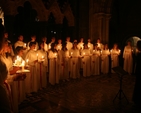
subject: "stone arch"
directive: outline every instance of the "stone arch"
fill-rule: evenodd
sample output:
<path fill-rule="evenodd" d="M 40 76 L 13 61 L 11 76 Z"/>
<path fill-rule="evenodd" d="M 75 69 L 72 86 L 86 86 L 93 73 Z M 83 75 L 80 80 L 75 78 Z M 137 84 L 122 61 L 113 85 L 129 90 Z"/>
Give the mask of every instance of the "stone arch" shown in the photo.
<path fill-rule="evenodd" d="M 67 18 L 68 22 L 68 26 L 74 26 L 75 25 L 74 21 L 74 17 L 70 6 L 68 3 L 64 11 L 64 16 Z"/>
<path fill-rule="evenodd" d="M 52 3 L 52 4 L 49 9 L 49 11 L 53 13 L 53 14 L 56 19 L 56 23 L 58 24 L 62 24 L 63 23 L 63 19 L 64 15 L 62 14 L 59 6 L 56 0 Z"/>

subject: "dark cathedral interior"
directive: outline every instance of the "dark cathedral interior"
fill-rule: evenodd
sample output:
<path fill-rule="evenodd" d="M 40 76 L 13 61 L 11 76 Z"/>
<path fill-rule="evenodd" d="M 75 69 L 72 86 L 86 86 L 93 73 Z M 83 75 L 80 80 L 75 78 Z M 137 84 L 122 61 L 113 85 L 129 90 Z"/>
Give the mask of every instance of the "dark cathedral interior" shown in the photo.
<path fill-rule="evenodd" d="M 137 42 L 140 41 L 141 33 L 141 0 L 0 0 L 0 18 L 5 29 L 5 32 L 8 33 L 8 40 L 11 40 L 10 45 L 14 48 L 16 42 L 21 35 L 23 36 L 25 44 L 30 41 L 32 36 L 37 36 L 37 42 L 41 41 L 42 37 L 46 37 L 48 46 L 54 36 L 56 41 L 61 40 L 63 46 L 66 42 L 67 37 L 70 37 L 70 41 L 75 45 L 75 41 L 77 40 L 77 45 L 83 37 L 84 41 L 84 45 L 88 43 L 88 39 L 90 39 L 93 45 L 97 46 L 97 40 L 99 39 L 103 45 L 108 44 L 109 52 L 108 57 L 108 73 L 104 74 L 102 72 L 102 63 L 98 65 L 100 68 L 100 74 L 92 75 L 87 77 L 83 76 L 85 67 L 88 72 L 87 67 L 81 66 L 85 64 L 83 60 L 81 61 L 78 60 L 80 64 L 80 71 L 80 78 L 75 79 L 72 77 L 71 79 L 71 71 L 72 67 L 69 70 L 69 80 L 64 82 L 60 76 L 59 83 L 58 82 L 54 85 L 50 84 L 50 73 L 49 71 L 51 66 L 56 72 L 56 67 L 51 65 L 51 62 L 49 58 L 49 51 L 46 52 L 48 60 L 48 70 L 46 73 L 46 78 L 47 80 L 45 88 L 40 88 L 37 92 L 31 91 L 29 95 L 26 95 L 26 91 L 22 90 L 28 85 L 16 85 L 10 86 L 12 90 L 17 92 L 11 93 L 14 99 L 12 100 L 13 106 L 17 104 L 17 108 L 19 109 L 14 111 L 12 108 L 13 113 L 140 113 L 141 111 L 140 107 L 136 106 L 133 100 L 136 83 L 136 78 L 137 60 L 136 54 Z M 127 60 L 127 67 L 132 67 L 132 72 L 124 75 L 123 69 L 120 73 L 116 72 L 112 73 L 111 69 L 113 61 L 111 54 L 112 54 L 112 48 L 114 44 L 118 44 L 118 49 L 120 52 L 118 56 L 118 66 L 125 70 L 124 68 L 125 62 L 125 47 L 128 42 L 130 42 L 132 46 L 131 53 L 132 60 L 131 65 Z M 103 49 L 100 49 L 100 62 L 102 62 L 102 55 Z M 24 98 L 20 100 L 22 94 L 20 93 L 25 93 Z M 17 84 L 21 84 L 17 79 L 13 82 L 18 82 Z M 90 66 L 91 72 L 95 67 Z M 37 61 L 39 56 L 38 53 L 33 56 L 37 56 Z M 141 102 L 141 96 L 137 99 Z M 29 82 L 25 82 L 24 84 L 31 83 Z M 72 55 L 74 51 L 73 52 L 68 53 Z M 81 53 L 81 60 L 83 57 Z M 27 74 L 25 79 L 28 78 Z M 107 68 L 106 64 L 104 68 Z M 9 111 L 4 113 L 10 113 Z M 73 61 L 73 65 L 75 64 Z M 58 71 L 59 73 L 62 71 Z M 1 71 L 0 74 L 1 77 Z"/>

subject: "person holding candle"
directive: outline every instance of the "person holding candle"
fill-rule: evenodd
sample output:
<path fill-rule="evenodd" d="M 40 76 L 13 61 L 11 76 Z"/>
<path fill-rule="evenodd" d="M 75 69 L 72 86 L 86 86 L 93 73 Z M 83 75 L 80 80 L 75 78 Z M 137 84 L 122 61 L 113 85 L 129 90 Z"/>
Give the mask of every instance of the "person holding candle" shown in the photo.
<path fill-rule="evenodd" d="M 18 37 L 18 41 L 16 41 L 14 45 L 14 46 L 16 50 L 16 47 L 20 46 L 21 47 L 25 47 L 26 49 L 26 46 L 24 42 L 23 41 L 24 38 L 23 35 L 19 35 Z"/>
<path fill-rule="evenodd" d="M 103 44 L 101 42 L 100 38 L 98 38 L 96 43 L 99 50 L 102 50 L 103 48 Z"/>
<path fill-rule="evenodd" d="M 30 50 L 30 42 L 34 42 L 35 44 L 35 49 L 33 50 L 37 51 L 39 47 L 38 46 L 38 42 L 36 40 L 36 35 L 31 35 L 31 41 L 28 42 L 27 46 L 27 50 Z"/>
<path fill-rule="evenodd" d="M 36 42 L 30 42 L 29 45 L 30 49 L 27 53 L 25 57 L 25 62 L 28 58 L 29 62 L 28 62 L 30 73 L 27 73 L 27 77 L 25 81 L 26 85 L 25 84 L 26 89 L 25 87 L 26 90 L 27 95 L 28 94 L 32 92 L 37 92 L 39 88 L 39 82 L 38 84 L 39 76 L 38 74 L 37 76 L 37 64 L 38 60 L 36 54 L 37 56 L 37 52 L 35 50 L 36 46 Z"/>
<path fill-rule="evenodd" d="M 118 44 L 115 43 L 113 46 L 113 47 L 110 52 L 111 52 L 111 68 L 119 66 L 119 61 L 120 49 L 118 49 Z M 112 72 L 113 73 L 114 73 L 113 69 Z"/>
<path fill-rule="evenodd" d="M 19 47 L 23 47 L 23 49 L 24 55 L 21 57 L 25 57 L 25 54 L 27 53 L 27 49 L 26 45 L 27 47 L 26 43 L 23 42 L 24 37 L 22 37 L 24 36 L 20 34 L 18 37 L 18 41 L 16 43 L 15 41 L 14 47 L 16 50 L 16 47 L 21 46 Z"/>
<path fill-rule="evenodd" d="M 89 37 L 88 42 L 87 44 L 90 51 L 91 54 L 93 50 L 93 44 L 91 43 L 91 39 Z"/>
<path fill-rule="evenodd" d="M 83 50 L 84 46 L 84 41 L 83 43 L 84 39 L 82 38 L 81 38 L 79 43 L 78 43 L 77 47 L 79 50 Z"/>
<path fill-rule="evenodd" d="M 124 48 L 123 55 L 124 61 L 124 65 L 123 69 L 129 73 L 131 76 L 132 70 L 133 66 L 132 68 L 133 64 L 133 60 L 132 56 L 133 50 L 132 52 L 133 49 L 131 45 L 131 43 L 132 42 L 128 41 L 126 46 Z"/>
<path fill-rule="evenodd" d="M 49 83 L 52 85 L 59 84 L 60 76 L 59 78 L 58 65 L 59 67 L 58 60 L 58 52 L 57 52 L 55 43 L 52 43 L 51 45 L 51 49 L 50 49 L 48 54 L 49 62 Z"/>
<path fill-rule="evenodd" d="M 82 60 L 83 74 L 84 77 L 87 77 L 91 75 L 90 64 L 90 51 L 87 44 L 84 44 L 84 48 L 81 52 Z"/>
<path fill-rule="evenodd" d="M 54 43 L 55 43 L 56 39 L 57 38 L 53 37 L 52 36 L 51 41 L 48 45 L 48 49 L 51 49 L 51 44 Z"/>
<path fill-rule="evenodd" d="M 68 37 L 70 36 L 66 37 L 66 47 L 69 52 L 72 48 L 73 46 L 73 45 L 70 41 L 70 37 Z"/>
<path fill-rule="evenodd" d="M 100 59 L 101 51 L 99 49 L 97 43 L 94 47 L 94 48 L 91 59 L 91 71 L 92 75 L 99 75 L 100 73 Z"/>
<path fill-rule="evenodd" d="M 59 67 L 59 73 L 60 79 L 64 81 L 68 81 L 69 79 L 69 66 L 70 68 L 69 64 L 70 56 L 69 57 L 69 52 L 66 47 L 66 44 L 64 44 L 62 50 L 60 51 L 58 51 L 58 55 Z"/>
<path fill-rule="evenodd" d="M 77 43 L 75 43 L 74 42 L 73 47 L 70 51 L 70 57 L 71 55 L 70 63 L 71 69 L 70 74 L 70 78 L 71 78 L 75 79 L 80 78 L 80 72 L 79 74 L 80 66 L 80 62 L 79 57 L 80 59 L 80 53 L 78 49 L 77 48 Z"/>
<path fill-rule="evenodd" d="M 40 89 L 45 88 L 46 88 L 47 84 L 47 79 L 48 65 L 47 53 L 46 52 L 44 49 L 44 42 L 40 42 L 42 43 L 39 43 L 39 50 L 37 51 L 38 57 L 38 66 L 37 64 L 38 68 L 37 66 L 38 72 L 37 70 L 40 80 L 39 78 L 39 83 L 38 81 Z"/>
<path fill-rule="evenodd" d="M 58 43 L 56 46 L 56 49 L 57 51 L 62 50 L 62 40 L 60 39 L 59 38 Z"/>
<path fill-rule="evenodd" d="M 109 58 L 110 52 L 108 48 L 108 44 L 105 44 L 104 47 L 103 51 L 102 49 L 101 58 L 101 73 L 106 74 L 110 73 L 109 72 Z"/>
<path fill-rule="evenodd" d="M 10 56 L 11 50 L 10 52 L 11 48 L 12 47 L 8 46 L 8 42 L 6 41 L 4 45 L 5 45 L 3 48 L 3 54 L 1 58 L 1 59 L 6 65 L 8 72 L 9 72 L 7 78 L 5 82 L 9 95 L 9 97 L 11 104 L 11 108 L 12 108 L 14 112 L 18 113 L 18 93 L 17 88 L 18 90 L 18 85 L 16 81 L 18 79 L 22 80 L 22 78 L 23 74 L 16 74 L 17 71 L 20 70 L 20 67 L 13 67 L 12 57 Z"/>
<path fill-rule="evenodd" d="M 45 35 L 43 38 L 42 36 L 42 40 L 44 43 L 44 49 L 47 53 L 48 50 L 47 39 L 47 38 Z"/>
<path fill-rule="evenodd" d="M 24 79 L 16 82 L 19 82 L 17 83 L 18 85 L 17 89 L 16 89 L 18 92 L 18 99 L 20 104 L 26 97 L 25 94 L 25 80 Z M 17 48 L 16 46 L 15 52 L 15 56 L 13 60 L 13 61 L 16 65 L 16 61 L 19 59 L 21 61 L 21 64 L 18 65 L 22 65 L 22 63 L 24 60 L 22 57 L 23 57 L 24 53 L 24 48 L 19 46 Z M 24 64 L 26 65 L 23 65 L 25 68 L 27 64 Z M 24 75 L 23 78 L 25 77 Z"/>

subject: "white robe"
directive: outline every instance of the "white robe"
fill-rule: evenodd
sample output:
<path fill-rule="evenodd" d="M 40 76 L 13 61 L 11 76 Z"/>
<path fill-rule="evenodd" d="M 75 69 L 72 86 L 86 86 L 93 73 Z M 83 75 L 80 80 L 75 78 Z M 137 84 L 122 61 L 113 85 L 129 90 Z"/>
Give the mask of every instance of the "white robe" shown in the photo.
<path fill-rule="evenodd" d="M 24 52 L 23 58 L 24 58 L 27 52 L 26 43 L 25 43 L 22 41 L 17 41 L 14 45 L 15 49 L 17 49 L 15 48 L 19 46 L 25 48 L 23 52 Z"/>
<path fill-rule="evenodd" d="M 58 50 L 62 50 L 62 44 L 57 44 L 56 49 L 56 50 L 60 51 Z"/>
<path fill-rule="evenodd" d="M 101 59 L 101 72 L 104 74 L 108 74 L 109 70 L 109 57 L 110 53 L 109 49 L 105 50 L 102 50 Z"/>
<path fill-rule="evenodd" d="M 37 91 L 39 88 L 39 80 L 38 82 L 39 78 L 39 75 L 37 73 L 37 63 L 33 62 L 36 61 L 38 59 L 37 54 L 37 52 L 33 50 L 29 50 L 25 57 L 25 62 L 28 58 L 29 62 L 28 62 L 30 73 L 27 73 L 27 76 L 25 81 L 26 85 L 25 84 L 26 89 L 25 87 L 26 91 L 26 93 L 37 92 Z"/>
<path fill-rule="evenodd" d="M 20 104 L 23 100 L 25 100 L 26 97 L 25 92 L 25 80 L 20 80 L 22 81 L 14 81 L 17 82 L 17 87 L 18 85 L 17 89 L 18 87 L 18 100 Z M 17 58 L 17 56 L 15 56 L 13 60 L 13 64 Z M 20 59 L 21 57 L 21 64 L 23 60 L 22 57 L 19 56 Z"/>
<path fill-rule="evenodd" d="M 44 44 L 44 49 L 47 53 L 48 49 L 48 46 L 45 42 Z"/>
<path fill-rule="evenodd" d="M 14 45 L 15 48 L 19 46 L 22 47 L 26 47 L 26 43 L 25 43 L 22 41 L 17 41 Z"/>
<path fill-rule="evenodd" d="M 119 57 L 118 57 L 120 53 L 120 50 L 117 50 L 113 49 L 109 52 L 111 52 L 111 68 L 119 66 Z M 113 71 L 112 69 L 112 73 L 116 73 Z"/>
<path fill-rule="evenodd" d="M 11 98 L 9 98 L 12 103 L 13 111 L 16 113 L 18 113 L 18 103 L 19 105 L 18 101 L 19 97 L 18 92 L 18 81 L 13 81 L 13 77 L 16 75 L 10 75 L 10 72 L 7 77 L 6 82 L 8 85 L 7 87 L 10 87 L 6 89 L 9 89 L 7 90 L 9 94 L 9 97 Z M 2 60 L 6 65 L 8 72 L 12 70 L 13 69 L 13 65 L 12 58 L 8 57 L 7 59 L 4 55 L 2 58 Z"/>
<path fill-rule="evenodd" d="M 103 50 L 103 44 L 101 43 L 97 43 L 98 48 L 101 50 Z"/>
<path fill-rule="evenodd" d="M 91 55 L 93 51 L 93 44 L 92 43 L 88 43 L 88 47 L 90 51 Z"/>
<path fill-rule="evenodd" d="M 72 49 L 73 45 L 71 42 L 65 42 L 67 43 L 66 46 L 67 50 L 70 51 Z"/>
<path fill-rule="evenodd" d="M 80 72 L 79 74 L 80 68 L 80 62 L 79 57 L 80 59 L 80 53 L 78 49 L 71 49 L 70 52 L 71 59 L 70 60 L 70 64 L 71 68 L 69 69 L 71 69 L 70 73 L 70 77 L 74 79 L 79 78 L 80 78 Z"/>
<path fill-rule="evenodd" d="M 100 73 L 100 51 L 96 50 L 93 50 L 93 53 L 91 59 L 91 71 L 92 75 L 99 75 Z"/>
<path fill-rule="evenodd" d="M 132 73 L 133 62 L 132 53 L 132 47 L 130 46 L 125 46 L 123 54 L 124 62 L 124 68 L 122 68 L 130 74 Z"/>
<path fill-rule="evenodd" d="M 77 46 L 77 47 L 79 50 L 83 50 L 84 48 L 84 43 L 83 42 L 79 42 Z"/>
<path fill-rule="evenodd" d="M 84 77 L 89 76 L 91 75 L 90 64 L 91 66 L 90 62 L 91 64 L 90 59 L 90 50 L 88 49 L 84 49 L 84 51 L 83 49 L 81 53 L 82 59 L 83 73 L 83 75 Z"/>
<path fill-rule="evenodd" d="M 69 71 L 70 65 L 69 64 L 70 58 L 68 49 L 67 51 L 65 51 L 62 50 L 58 52 L 59 68 L 59 71 L 60 79 L 65 80 L 67 80 L 69 77 Z"/>
<path fill-rule="evenodd" d="M 38 81 L 40 89 L 41 88 L 43 88 L 41 87 L 46 88 L 47 84 L 47 72 L 48 64 L 47 53 L 46 52 L 42 50 L 39 50 L 37 51 L 38 57 L 37 71 L 38 70 L 37 72 L 39 76 L 39 81 Z"/>
<path fill-rule="evenodd" d="M 55 85 L 56 83 L 59 84 L 60 77 L 59 76 L 58 69 L 59 63 L 58 65 L 58 60 L 57 56 L 58 58 L 58 53 L 54 52 L 50 50 L 49 53 L 48 57 L 49 59 L 49 82 L 51 85 Z"/>

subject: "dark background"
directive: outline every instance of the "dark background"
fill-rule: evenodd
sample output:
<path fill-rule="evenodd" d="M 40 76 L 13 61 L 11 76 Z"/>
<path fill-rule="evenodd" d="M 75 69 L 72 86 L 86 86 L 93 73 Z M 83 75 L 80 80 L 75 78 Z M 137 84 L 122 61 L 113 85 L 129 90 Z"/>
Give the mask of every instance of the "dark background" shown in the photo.
<path fill-rule="evenodd" d="M 64 40 L 66 36 L 70 36 L 72 42 L 75 38 L 79 40 L 82 36 L 84 38 L 86 43 L 87 38 L 89 38 L 89 0 L 58 0 L 59 5 L 61 10 L 65 2 L 69 2 L 70 5 L 74 16 L 75 18 L 75 26 L 71 27 L 68 26 L 68 23 L 66 18 L 64 18 L 63 24 L 59 25 L 55 23 L 55 19 L 52 13 L 50 14 L 49 19 L 47 22 L 39 21 L 41 20 L 36 19 L 37 14 L 36 10 L 32 9 L 31 5 L 29 2 L 25 2 L 24 7 L 19 7 L 17 8 L 19 12 L 16 16 L 10 15 L 6 15 L 5 18 L 5 23 L 6 29 L 9 33 L 9 37 L 12 42 L 16 42 L 18 34 L 23 34 L 26 42 L 30 40 L 30 35 L 35 34 L 37 35 L 38 42 L 43 35 L 47 36 L 49 43 L 51 37 L 54 36 L 58 39 L 60 38 Z M 113 0 L 111 8 L 111 15 L 109 31 L 109 42 L 110 48 L 113 44 L 113 43 L 117 42 L 121 48 L 124 46 L 127 39 L 133 36 L 136 36 L 141 37 L 141 0 Z M 48 0 L 42 0 L 47 8 L 48 8 L 47 4 Z M 56 34 L 53 33 L 56 32 Z"/>

